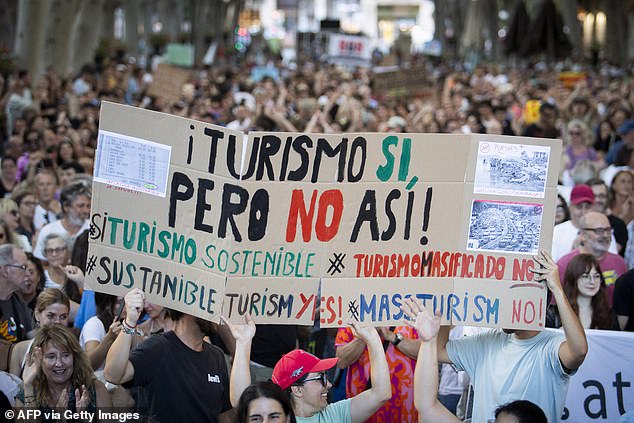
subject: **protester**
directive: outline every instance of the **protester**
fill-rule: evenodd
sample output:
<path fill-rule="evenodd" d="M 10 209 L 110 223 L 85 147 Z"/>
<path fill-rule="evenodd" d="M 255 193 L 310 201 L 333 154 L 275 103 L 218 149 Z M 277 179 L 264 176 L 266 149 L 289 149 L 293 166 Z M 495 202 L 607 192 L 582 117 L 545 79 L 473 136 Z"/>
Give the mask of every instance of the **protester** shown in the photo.
<path fill-rule="evenodd" d="M 0 198 L 4 198 L 11 194 L 11 193 L 18 182 L 17 177 L 17 162 L 15 158 L 8 155 L 4 155 L 0 160 Z"/>
<path fill-rule="evenodd" d="M 35 191 L 37 199 L 37 204 L 34 213 L 33 223 L 35 230 L 39 230 L 46 225 L 58 220 L 58 216 L 62 210 L 60 203 L 54 197 L 57 184 L 57 177 L 53 170 L 47 169 L 41 169 L 35 176 Z M 43 259 L 43 258 L 36 248 L 35 253 L 36 257 Z"/>
<path fill-rule="evenodd" d="M 61 235 L 56 233 L 49 233 L 43 241 L 44 249 L 43 247 L 44 256 L 47 260 L 44 265 L 46 282 L 44 286 L 61 289 L 76 303 L 79 303 L 81 296 L 81 291 L 84 285 L 84 274 L 80 268 L 68 264 L 69 258 L 69 253 L 68 240 Z M 74 310 L 79 306 L 75 303 Z"/>
<path fill-rule="evenodd" d="M 18 395 L 16 401 L 16 407 L 26 407 L 49 411 L 55 408 L 60 408 L 78 411 L 96 412 L 97 408 L 103 409 L 112 406 L 110 396 L 102 383 L 95 379 L 86 356 L 79 346 L 75 337 L 69 329 L 60 325 L 48 325 L 39 329 L 35 336 L 23 375 L 24 386 Z"/>
<path fill-rule="evenodd" d="M 421 341 L 415 372 L 415 406 L 419 413 L 419 422 L 452 423 L 461 421 L 442 404 L 437 398 L 438 390 L 438 374 L 437 367 L 439 346 L 438 341 L 440 326 L 440 314 L 434 315 L 421 304 L 419 300 L 409 298 L 404 301 L 403 310 L 409 318 L 408 324 L 415 328 Z M 543 411 L 535 404 L 529 401 L 517 400 L 500 406 L 495 409 L 494 415 L 496 423 L 512 422 L 523 423 L 547 423 L 548 421 Z M 490 373 L 487 377 L 494 377 Z"/>
<path fill-rule="evenodd" d="M 186 314 L 171 310 L 170 315 L 174 323 L 174 330 L 149 338 L 131 351 L 132 343 L 145 298 L 143 291 L 135 288 L 125 295 L 126 316 L 122 323 L 121 331 L 108 351 L 104 372 L 109 382 L 129 388 L 133 386 L 140 386 L 147 401 L 148 410 L 140 410 L 160 421 L 222 421 L 228 417 L 227 413 L 237 402 L 242 392 L 250 383 L 247 358 L 242 364 L 234 364 L 232 371 L 241 372 L 241 376 L 232 377 L 232 399 L 230 403 L 229 379 L 223 353 L 220 349 L 203 341 L 204 336 L 212 331 L 211 322 Z M 255 324 L 235 325 L 232 332 L 236 338 L 236 357 L 248 357 L 252 338 L 255 332 Z"/>
<path fill-rule="evenodd" d="M 628 230 L 623 220 L 612 214 L 608 214 L 608 200 L 609 190 L 603 179 L 596 178 L 587 181 L 586 183 L 592 188 L 595 200 L 593 206 L 594 211 L 607 215 L 609 221 L 612 228 L 613 234 L 618 247 L 619 255 L 624 256 L 628 240 Z"/>
<path fill-rule="evenodd" d="M 79 338 L 80 347 L 85 351 L 94 370 L 102 370 L 109 349 L 121 330 L 121 323 L 115 319 L 116 308 L 118 300 L 116 296 L 98 292 L 94 294 L 97 310 L 97 315 L 90 318 L 83 326 Z"/>
<path fill-rule="evenodd" d="M 570 260 L 565 269 L 563 287 L 571 307 L 578 316 L 584 329 L 615 329 L 615 322 L 608 299 L 608 293 L 599 260 L 591 254 L 578 254 Z M 557 305 L 550 304 L 547 311 L 546 327 L 560 328 L 562 324 L 559 314 Z"/>
<path fill-rule="evenodd" d="M 634 332 L 634 269 L 630 269 L 619 278 L 615 283 L 614 300 L 613 309 L 617 317 L 619 330 Z"/>
<path fill-rule="evenodd" d="M 36 259 L 31 253 L 26 253 L 27 259 L 27 265 L 26 276 L 18 294 L 31 310 L 35 311 L 36 300 L 38 296 L 44 288 L 46 279 L 45 279 L 43 266 L 40 260 Z"/>
<path fill-rule="evenodd" d="M 578 162 L 582 160 L 588 160 L 599 167 L 603 167 L 598 161 L 599 159 L 595 150 L 591 147 L 592 137 L 590 130 L 583 121 L 575 119 L 569 122 L 567 128 L 567 144 L 564 149 L 563 160 L 563 169 L 569 170 L 573 169 Z"/>
<path fill-rule="evenodd" d="M 249 386 L 241 395 L 237 408 L 237 417 L 238 423 L 296 423 L 296 420 L 289 397 L 284 392 L 279 386 L 270 381 L 263 381 Z"/>
<path fill-rule="evenodd" d="M 559 193 L 557 196 L 557 202 L 555 214 L 555 226 L 566 221 L 570 220 L 570 212 L 566 200 Z"/>
<path fill-rule="evenodd" d="M 438 337 L 440 362 L 453 363 L 458 370 L 465 370 L 471 378 L 474 388 L 475 395 L 472 421 L 479 422 L 494 418 L 494 410 L 502 404 L 520 398 L 534 402 L 544 411 L 550 422 L 559 422 L 562 414 L 570 377 L 584 361 L 588 347 L 583 327 L 568 301 L 561 286 L 556 265 L 549 253 L 542 250 L 534 259 L 540 267 L 533 267 L 534 281 L 543 282 L 554 297 L 558 306 L 564 333 L 528 330 L 494 330 L 474 336 L 447 342 L 448 328 L 443 327 Z"/>
<path fill-rule="evenodd" d="M 26 279 L 27 261 L 25 253 L 14 245 L 10 244 L 0 245 L 0 337 L 5 340 L 13 343 L 21 341 L 25 339 L 32 328 L 31 313 L 27 306 L 17 293 L 20 289 Z"/>
<path fill-rule="evenodd" d="M 272 381 L 285 391 L 291 400 L 298 422 L 333 422 L 349 421 L 353 423 L 365 421 L 392 397 L 389 372 L 381 340 L 375 328 L 368 326 L 363 327 L 355 322 L 351 324 L 356 338 L 360 338 L 364 344 L 368 346 L 370 361 L 372 387 L 353 397 L 329 405 L 327 399 L 328 391 L 332 385 L 327 379 L 325 371 L 335 366 L 338 359 L 334 358 L 320 360 L 311 354 L 299 349 L 290 352 L 282 357 L 275 366 L 272 377 Z"/>
<path fill-rule="evenodd" d="M 634 217 L 634 177 L 629 170 L 623 170 L 616 173 L 610 186 L 608 201 L 608 206 L 610 213 L 620 218 L 627 226 Z"/>
<path fill-rule="evenodd" d="M 79 181 L 65 187 L 62 191 L 61 196 L 61 202 L 63 211 L 63 215 L 61 219 L 48 224 L 43 227 L 40 232 L 33 252 L 36 257 L 42 260 L 46 260 L 44 253 L 44 242 L 50 234 L 57 234 L 67 239 L 69 243 L 68 248 L 68 254 L 71 251 L 75 240 L 83 231 L 89 228 L 89 222 L 91 199 L 91 189 L 83 181 Z"/>
<path fill-rule="evenodd" d="M 13 198 L 18 206 L 18 225 L 15 233 L 17 233 L 25 236 L 31 246 L 33 241 L 33 236 L 35 232 L 33 221 L 36 203 L 35 197 L 31 191 L 27 190 L 24 190 L 13 194 Z"/>
<path fill-rule="evenodd" d="M 621 256 L 612 253 L 608 251 L 611 241 L 612 230 L 609 224 L 609 220 L 604 214 L 593 211 L 589 211 L 580 218 L 579 239 L 579 247 L 571 252 L 565 255 L 557 262 L 560 274 L 565 274 L 569 262 L 576 256 L 580 254 L 589 254 L 596 258 L 600 264 L 602 271 L 602 277 L 607 287 L 606 291 L 607 299 L 610 305 L 612 304 L 614 285 L 617 278 L 627 270 L 625 262 Z M 564 279 L 564 288 L 566 280 Z"/>
<path fill-rule="evenodd" d="M 35 307 L 34 317 L 36 329 L 47 325 L 58 324 L 68 327 L 70 311 L 70 302 L 67 296 L 63 292 L 58 289 L 52 288 L 46 288 L 37 296 Z M 12 352 L 11 359 L 10 372 L 21 378 L 26 361 L 27 355 L 31 349 L 33 340 L 26 340 L 16 344 Z"/>
<path fill-rule="evenodd" d="M 382 340 L 388 344 L 384 349 L 389 368 L 392 397 L 375 413 L 365 422 L 381 422 L 391 418 L 404 422 L 412 422 L 417 420 L 414 403 L 413 383 L 415 360 L 419 345 L 416 332 L 406 326 L 398 326 L 390 330 L 386 328 L 378 328 Z M 356 396 L 366 390 L 370 380 L 371 365 L 367 346 L 362 339 L 354 337 L 351 328 L 339 328 L 335 342 L 338 368 L 347 368 L 346 381 L 346 393 L 348 398 Z"/>
<path fill-rule="evenodd" d="M 594 194 L 590 186 L 583 184 L 577 185 L 572 189 L 570 196 L 570 211 L 571 219 L 555 226 L 553 233 L 552 255 L 554 259 L 558 261 L 565 255 L 579 247 L 580 239 L 579 234 L 582 227 L 581 219 L 585 214 L 591 210 L 594 203 Z M 611 242 L 609 246 L 609 252 L 617 254 L 617 247 L 613 236 L 611 234 Z"/>
<path fill-rule="evenodd" d="M 164 307 L 146 301 L 144 307 L 145 312 L 148 319 L 138 326 L 138 330 L 143 338 L 144 337 L 153 336 L 172 330 L 174 323 L 169 316 L 168 309 Z"/>

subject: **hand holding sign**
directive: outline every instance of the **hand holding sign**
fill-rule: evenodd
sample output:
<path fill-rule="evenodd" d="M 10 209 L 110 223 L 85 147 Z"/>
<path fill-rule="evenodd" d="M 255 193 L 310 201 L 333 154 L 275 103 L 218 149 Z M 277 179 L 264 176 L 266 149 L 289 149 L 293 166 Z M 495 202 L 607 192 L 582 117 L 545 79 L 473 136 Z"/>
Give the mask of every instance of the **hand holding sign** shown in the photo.
<path fill-rule="evenodd" d="M 534 275 L 534 280 L 540 282 L 545 282 L 549 290 L 554 293 L 562 289 L 559 273 L 557 265 L 550 254 L 545 250 L 541 250 L 539 255 L 533 257 L 534 261 L 541 266 L 530 269 Z"/>
<path fill-rule="evenodd" d="M 131 327 L 135 327 L 140 316 L 142 310 L 144 306 L 144 301 L 145 295 L 143 291 L 137 288 L 135 288 L 128 292 L 124 297 L 126 309 L 126 316 L 125 320 L 127 325 Z"/>
<path fill-rule="evenodd" d="M 250 341 L 254 336 L 256 332 L 256 327 L 255 323 L 252 318 L 249 314 L 245 314 L 245 324 L 234 324 L 228 320 L 225 316 L 221 316 L 222 321 L 228 326 L 236 342 L 236 343 Z"/>
<path fill-rule="evenodd" d="M 428 342 L 438 335 L 440 324 L 441 316 L 439 312 L 434 315 L 431 311 L 424 307 L 421 302 L 410 297 L 409 297 L 404 300 L 402 308 L 401 309 L 409 319 L 406 323 L 417 331 L 419 337 L 423 342 Z"/>
<path fill-rule="evenodd" d="M 361 326 L 358 322 L 354 321 L 350 321 L 349 324 L 352 328 L 352 331 L 355 337 L 361 340 L 367 344 L 370 344 L 373 340 L 381 342 L 381 340 L 377 331 L 374 326 Z"/>

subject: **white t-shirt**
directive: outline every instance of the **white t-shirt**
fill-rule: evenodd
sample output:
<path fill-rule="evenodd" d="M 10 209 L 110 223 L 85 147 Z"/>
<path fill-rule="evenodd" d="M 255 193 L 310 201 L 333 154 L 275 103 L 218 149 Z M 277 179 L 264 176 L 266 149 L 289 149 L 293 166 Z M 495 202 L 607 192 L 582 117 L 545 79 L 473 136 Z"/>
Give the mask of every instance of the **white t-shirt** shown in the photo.
<path fill-rule="evenodd" d="M 106 332 L 103 324 L 97 316 L 93 316 L 85 323 L 81 331 L 79 339 L 80 344 L 81 348 L 85 350 L 85 346 L 87 342 L 91 341 L 95 341 L 100 342 L 105 338 Z"/>
<path fill-rule="evenodd" d="M 500 330 L 494 330 L 486 333 L 447 342 L 448 357 L 458 370 L 465 370 L 471 378 L 474 388 L 473 422 L 485 422 L 489 419 L 494 419 L 495 408 L 508 402 L 520 399 L 531 401 L 541 407 L 550 422 L 559 422 L 564 408 L 570 377 L 563 369 L 558 355 L 560 344 L 566 340 L 562 331 L 546 330 L 529 339 L 519 339 L 513 334 L 507 334 Z"/>
<path fill-rule="evenodd" d="M 59 220 L 57 216 L 54 212 L 45 209 L 39 204 L 37 204 L 35 210 L 34 214 L 33 223 L 35 230 L 39 230 L 44 226 L 48 224 Z"/>

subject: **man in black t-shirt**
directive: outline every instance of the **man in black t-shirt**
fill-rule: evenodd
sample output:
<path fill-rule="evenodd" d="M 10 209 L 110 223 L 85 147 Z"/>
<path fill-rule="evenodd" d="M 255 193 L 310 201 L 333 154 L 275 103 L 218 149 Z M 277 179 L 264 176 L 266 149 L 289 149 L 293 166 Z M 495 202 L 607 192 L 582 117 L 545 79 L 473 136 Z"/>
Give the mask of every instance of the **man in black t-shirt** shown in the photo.
<path fill-rule="evenodd" d="M 32 328 L 32 316 L 30 310 L 17 293 L 26 278 L 26 264 L 27 258 L 24 252 L 19 248 L 11 244 L 0 245 L 0 338 L 4 339 L 10 342 L 18 342 L 27 338 L 27 334 Z"/>
<path fill-rule="evenodd" d="M 623 274 L 616 280 L 613 301 L 613 308 L 618 320 L 619 330 L 634 332 L 634 269 L 631 269 Z"/>
<path fill-rule="evenodd" d="M 170 311 L 170 316 L 174 322 L 174 330 L 149 338 L 131 351 L 132 342 L 137 322 L 144 304 L 144 292 L 134 288 L 125 296 L 126 316 L 122 323 L 122 329 L 108 352 L 104 371 L 107 381 L 127 387 L 140 387 L 148 410 L 139 410 L 153 421 L 166 422 L 176 421 L 189 423 L 230 421 L 232 416 L 228 412 L 236 405 L 241 393 L 250 383 L 247 363 L 234 366 L 241 374 L 234 378 L 235 383 L 230 393 L 229 378 L 222 350 L 203 341 L 203 337 L 212 331 L 212 323 L 184 313 Z M 245 326 L 232 325 L 232 333 L 236 341 L 236 357 L 247 357 L 256 325 L 250 324 Z"/>
<path fill-rule="evenodd" d="M 251 352 L 251 379 L 252 383 L 269 380 L 271 378 L 275 364 L 287 353 L 297 348 L 297 325 L 260 325 L 253 339 L 253 344 Z"/>

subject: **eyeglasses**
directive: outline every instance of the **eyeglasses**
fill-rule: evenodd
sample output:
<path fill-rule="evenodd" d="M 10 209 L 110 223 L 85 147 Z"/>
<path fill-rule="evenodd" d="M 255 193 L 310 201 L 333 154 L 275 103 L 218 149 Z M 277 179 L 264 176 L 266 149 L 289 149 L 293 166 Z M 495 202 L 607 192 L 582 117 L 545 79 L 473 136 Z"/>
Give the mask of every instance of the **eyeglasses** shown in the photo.
<path fill-rule="evenodd" d="M 582 135 L 582 133 L 577 131 L 571 131 L 568 133 L 572 136 L 578 136 Z"/>
<path fill-rule="evenodd" d="M 599 273 L 595 273 L 591 274 L 589 273 L 585 273 L 581 275 L 580 278 L 581 279 L 585 281 L 595 281 L 600 282 L 601 280 L 601 274 Z"/>
<path fill-rule="evenodd" d="M 16 264 L 7 264 L 4 266 L 16 268 L 22 270 L 22 271 L 26 271 L 27 269 L 27 265 L 25 264 L 18 265 Z"/>
<path fill-rule="evenodd" d="M 44 249 L 45 254 L 48 256 L 50 256 L 60 254 L 66 251 L 67 249 L 67 247 L 63 246 L 65 247 L 49 248 Z"/>
<path fill-rule="evenodd" d="M 310 381 L 317 380 L 321 381 L 322 386 L 325 387 L 326 387 L 328 382 L 326 373 L 324 372 L 322 372 L 319 377 L 308 378 L 304 380 L 304 383 Z"/>
<path fill-rule="evenodd" d="M 583 230 L 592 232 L 597 235 L 600 236 L 607 235 L 611 235 L 612 231 L 612 227 L 609 227 L 605 228 L 583 228 Z"/>

